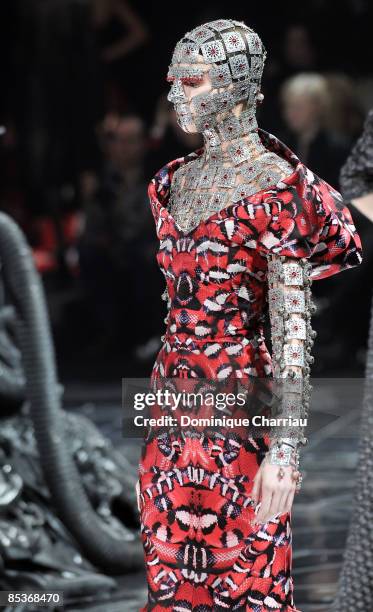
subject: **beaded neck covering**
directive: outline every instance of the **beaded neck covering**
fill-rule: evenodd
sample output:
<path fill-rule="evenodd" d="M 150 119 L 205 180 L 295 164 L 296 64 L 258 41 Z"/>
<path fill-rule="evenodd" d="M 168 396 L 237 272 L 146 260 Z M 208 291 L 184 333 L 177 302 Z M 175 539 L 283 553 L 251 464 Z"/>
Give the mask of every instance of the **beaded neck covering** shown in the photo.
<path fill-rule="evenodd" d="M 202 133 L 204 141 L 204 152 L 198 159 L 180 167 L 175 173 L 171 189 L 169 206 L 173 216 L 183 230 L 188 231 L 209 215 L 222 209 L 230 202 L 235 202 L 277 182 L 285 175 L 292 172 L 291 166 L 281 158 L 264 147 L 257 132 L 256 105 L 261 96 L 260 87 L 266 52 L 258 35 L 244 23 L 233 20 L 217 20 L 201 26 L 186 34 L 176 45 L 166 79 L 172 83 L 167 99 L 173 103 L 180 127 L 186 131 L 189 124 L 194 124 L 196 130 Z M 211 80 L 211 91 L 196 95 L 189 100 L 185 94 L 183 83 L 198 83 L 207 71 Z"/>

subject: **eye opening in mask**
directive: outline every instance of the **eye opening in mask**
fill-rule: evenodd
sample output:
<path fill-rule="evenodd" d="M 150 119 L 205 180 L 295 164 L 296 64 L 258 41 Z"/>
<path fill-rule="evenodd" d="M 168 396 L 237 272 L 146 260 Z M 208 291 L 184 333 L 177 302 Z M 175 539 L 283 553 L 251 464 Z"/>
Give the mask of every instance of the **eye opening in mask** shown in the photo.
<path fill-rule="evenodd" d="M 179 77 L 178 78 L 182 83 L 187 85 L 194 84 L 202 84 L 203 81 L 206 73 L 208 73 L 207 69 L 202 75 Z M 173 75 L 170 75 L 166 76 L 166 81 L 170 83 L 171 83 L 175 81 L 177 77 Z"/>
<path fill-rule="evenodd" d="M 186 77 L 180 79 L 183 84 L 191 86 L 196 85 L 200 85 L 203 83 L 204 79 L 204 77 Z"/>

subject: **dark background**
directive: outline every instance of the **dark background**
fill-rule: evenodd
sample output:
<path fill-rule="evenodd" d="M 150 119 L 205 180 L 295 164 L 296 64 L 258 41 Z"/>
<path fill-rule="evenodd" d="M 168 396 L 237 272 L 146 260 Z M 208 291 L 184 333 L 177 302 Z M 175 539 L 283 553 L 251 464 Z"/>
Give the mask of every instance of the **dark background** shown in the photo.
<path fill-rule="evenodd" d="M 20 223 L 30 242 L 46 289 L 61 376 L 65 380 L 119 381 L 122 376 L 148 375 L 164 332 L 165 303 L 160 299 L 165 285 L 154 259 L 157 247 L 154 224 L 146 194 L 147 184 L 161 165 L 199 146 L 199 140 L 179 132 L 164 97 L 168 90 L 165 78 L 172 51 L 178 39 L 189 29 L 213 18 L 232 18 L 244 21 L 259 33 L 268 51 L 263 88 L 265 99 L 258 116 L 261 127 L 275 133 L 297 151 L 299 141 L 284 117 L 280 94 L 284 80 L 301 72 L 319 73 L 327 77 L 331 95 L 330 109 L 322 124 L 323 134 L 301 159 L 338 189 L 339 170 L 361 130 L 366 111 L 373 105 L 372 57 L 370 51 L 373 11 L 369 0 L 282 2 L 129 2 L 118 0 L 2 0 L 0 7 L 0 54 L 2 82 L 0 121 L 7 129 L 0 143 L 1 168 L 0 207 Z M 319 309 L 313 323 L 319 334 L 315 352 L 315 375 L 359 375 L 363 372 L 371 293 L 371 225 L 351 206 L 364 246 L 364 265 L 313 285 Z"/>

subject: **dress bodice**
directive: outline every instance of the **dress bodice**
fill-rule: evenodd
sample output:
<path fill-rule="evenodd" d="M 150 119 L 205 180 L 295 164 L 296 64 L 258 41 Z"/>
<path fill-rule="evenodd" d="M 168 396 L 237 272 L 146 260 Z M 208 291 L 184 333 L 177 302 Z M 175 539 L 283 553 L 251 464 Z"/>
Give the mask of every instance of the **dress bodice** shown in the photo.
<path fill-rule="evenodd" d="M 178 226 L 168 207 L 170 189 L 175 171 L 202 154 L 202 149 L 169 163 L 160 170 L 149 185 L 149 195 L 159 241 L 157 260 L 166 282 L 169 309 L 166 332 L 162 339 L 172 347 L 188 346 L 190 351 L 197 350 L 213 351 L 223 344 L 234 355 L 236 347 L 248 341 L 262 342 L 262 325 L 267 303 L 267 255 L 271 253 L 294 258 L 308 258 L 313 267 L 312 274 L 313 279 L 323 278 L 361 262 L 361 245 L 350 214 L 339 193 L 303 165 L 291 150 L 272 135 L 259 129 L 259 134 L 267 149 L 278 154 L 293 167 L 293 172 L 279 182 L 236 202 L 228 202 L 225 207 L 204 219 L 191 231 L 185 232 Z"/>

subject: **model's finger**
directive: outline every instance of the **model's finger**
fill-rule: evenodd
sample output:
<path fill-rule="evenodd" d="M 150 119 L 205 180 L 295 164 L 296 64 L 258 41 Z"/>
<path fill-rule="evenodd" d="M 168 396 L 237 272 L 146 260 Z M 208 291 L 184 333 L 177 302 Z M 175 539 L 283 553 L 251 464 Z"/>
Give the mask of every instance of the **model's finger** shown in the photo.
<path fill-rule="evenodd" d="M 280 503 L 282 496 L 282 491 L 280 490 L 275 491 L 275 492 L 272 497 L 271 504 L 269 508 L 267 517 L 266 518 L 267 521 L 274 518 L 279 512 L 280 510 Z"/>
<path fill-rule="evenodd" d="M 261 523 L 265 522 L 265 517 L 268 515 L 268 511 L 271 505 L 272 499 L 273 494 L 271 490 L 265 487 L 263 487 L 262 497 L 261 502 L 261 506 L 257 516 L 256 522 Z"/>
<path fill-rule="evenodd" d="M 289 494 L 289 490 L 285 490 L 287 491 L 282 492 L 281 498 L 279 504 L 278 514 L 281 516 L 281 515 L 286 513 L 287 511 L 287 502 Z"/>
<path fill-rule="evenodd" d="M 254 479 L 254 483 L 251 494 L 251 499 L 252 497 L 253 502 L 258 503 L 261 493 L 261 480 L 262 482 L 260 471 L 258 471 L 255 478 Z"/>
<path fill-rule="evenodd" d="M 292 489 L 288 495 L 287 497 L 286 504 L 286 509 L 285 511 L 289 513 L 290 512 L 291 512 L 295 494 L 295 489 Z"/>

